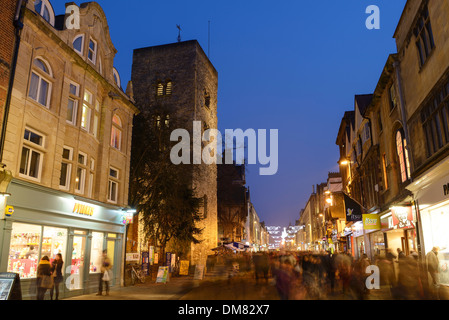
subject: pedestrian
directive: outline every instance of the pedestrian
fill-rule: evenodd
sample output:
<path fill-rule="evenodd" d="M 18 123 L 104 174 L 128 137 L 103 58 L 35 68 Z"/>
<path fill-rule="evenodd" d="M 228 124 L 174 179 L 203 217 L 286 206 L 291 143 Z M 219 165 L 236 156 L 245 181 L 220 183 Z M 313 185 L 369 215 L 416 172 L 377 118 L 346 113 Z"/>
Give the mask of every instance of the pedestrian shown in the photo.
<path fill-rule="evenodd" d="M 431 277 L 432 285 L 431 283 L 434 293 L 434 297 L 438 298 L 439 280 L 439 262 L 438 255 L 439 247 L 433 247 L 431 251 L 426 255 L 427 270 Z"/>
<path fill-rule="evenodd" d="M 47 290 L 52 288 L 53 286 L 53 280 L 51 276 L 51 267 L 50 262 L 48 256 L 43 256 L 40 261 L 38 265 L 37 272 L 37 300 L 44 300 L 44 297 Z"/>
<path fill-rule="evenodd" d="M 59 300 L 59 286 L 60 284 L 63 280 L 63 276 L 62 272 L 63 262 L 62 256 L 60 253 L 56 254 L 55 259 L 52 263 L 52 268 L 51 268 L 53 280 L 54 280 L 54 285 L 50 290 L 50 297 L 52 301 L 54 292 L 56 293 L 55 298 L 55 300 Z"/>
<path fill-rule="evenodd" d="M 99 289 L 97 295 L 97 296 L 101 296 L 103 291 L 103 283 L 105 284 L 106 294 L 107 295 L 109 295 L 109 282 L 111 277 L 110 276 L 110 271 L 112 267 L 111 262 L 108 256 L 107 255 L 107 250 L 104 250 L 102 255 L 101 262 L 101 270 L 100 268 L 101 273 L 99 281 Z"/>

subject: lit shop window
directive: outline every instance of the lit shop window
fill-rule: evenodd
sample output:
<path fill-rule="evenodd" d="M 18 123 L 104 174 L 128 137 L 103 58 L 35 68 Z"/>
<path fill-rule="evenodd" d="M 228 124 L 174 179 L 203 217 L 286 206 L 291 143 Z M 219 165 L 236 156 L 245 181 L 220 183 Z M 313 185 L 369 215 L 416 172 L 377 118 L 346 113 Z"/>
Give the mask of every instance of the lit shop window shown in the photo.
<path fill-rule="evenodd" d="M 69 291 L 83 289 L 84 269 L 84 263 L 86 244 L 86 237 L 87 235 L 85 231 L 81 231 L 75 230 L 74 232 L 72 252 L 71 254 L 70 277 L 70 281 L 67 283 Z"/>
<path fill-rule="evenodd" d="M 37 267 L 40 260 L 43 256 L 47 256 L 52 262 L 55 258 L 56 254 L 60 253 L 64 259 L 66 254 L 67 240 L 67 229 L 26 224 L 18 223 L 13 223 L 12 226 L 8 265 L 8 272 L 18 273 L 21 279 L 36 278 Z"/>
<path fill-rule="evenodd" d="M 29 97 L 45 107 L 49 108 L 51 91 L 51 84 L 48 79 L 52 77 L 51 71 L 48 64 L 39 58 L 34 60 L 31 75 L 29 91 Z"/>
<path fill-rule="evenodd" d="M 66 255 L 67 237 L 67 229 L 58 228 L 52 227 L 44 227 L 42 242 L 41 257 L 48 256 L 51 263 L 55 259 L 57 254 L 61 254 L 64 260 Z"/>
<path fill-rule="evenodd" d="M 100 273 L 101 271 L 101 264 L 102 256 L 104 241 L 104 235 L 103 233 L 93 232 L 92 234 L 92 238 L 91 257 L 89 271 L 91 273 Z"/>
<path fill-rule="evenodd" d="M 25 129 L 24 139 L 24 143 L 22 149 L 19 172 L 22 176 L 33 179 L 38 180 L 40 179 L 42 164 L 43 154 L 41 150 L 43 146 L 44 138 L 43 136 L 32 131 L 28 129 Z"/>
<path fill-rule="evenodd" d="M 13 223 L 12 227 L 8 266 L 8 272 L 14 272 L 19 274 L 20 278 L 35 278 L 38 264 L 39 262 L 39 255 L 41 236 L 41 226 L 16 223 Z"/>

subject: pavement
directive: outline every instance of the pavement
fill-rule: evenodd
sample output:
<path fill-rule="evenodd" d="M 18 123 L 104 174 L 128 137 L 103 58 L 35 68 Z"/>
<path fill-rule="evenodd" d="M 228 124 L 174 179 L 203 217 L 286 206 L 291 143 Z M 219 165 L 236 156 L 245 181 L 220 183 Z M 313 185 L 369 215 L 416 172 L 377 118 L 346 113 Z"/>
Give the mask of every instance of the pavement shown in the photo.
<path fill-rule="evenodd" d="M 257 282 L 252 275 L 241 275 L 228 280 L 227 278 L 214 275 L 206 275 L 203 280 L 194 280 L 192 276 L 187 276 L 173 277 L 166 283 L 157 283 L 148 279 L 145 284 L 139 284 L 124 287 L 116 286 L 110 289 L 109 295 L 96 296 L 96 293 L 67 298 L 63 300 L 155 300 L 164 300 L 217 301 L 221 300 L 234 301 L 242 301 L 246 300 L 259 301 L 269 301 L 280 300 L 273 278 L 266 282 L 262 279 Z M 391 300 L 391 296 L 387 287 L 380 290 L 371 290 L 365 298 L 367 300 Z M 354 300 L 353 294 L 343 294 L 340 290 L 336 290 L 335 294 L 317 298 L 320 300 Z"/>

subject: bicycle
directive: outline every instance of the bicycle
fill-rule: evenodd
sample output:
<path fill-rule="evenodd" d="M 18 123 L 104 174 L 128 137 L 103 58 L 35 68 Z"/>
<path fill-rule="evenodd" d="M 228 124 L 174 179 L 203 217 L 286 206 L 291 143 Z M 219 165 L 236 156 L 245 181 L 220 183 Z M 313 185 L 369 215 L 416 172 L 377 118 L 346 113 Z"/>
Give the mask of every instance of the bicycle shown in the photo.
<path fill-rule="evenodd" d="M 133 265 L 131 265 L 131 279 L 132 285 L 135 285 L 136 282 L 140 282 L 140 283 L 144 284 L 146 280 L 146 278 L 142 270 L 141 269 L 137 270 L 135 269 Z"/>

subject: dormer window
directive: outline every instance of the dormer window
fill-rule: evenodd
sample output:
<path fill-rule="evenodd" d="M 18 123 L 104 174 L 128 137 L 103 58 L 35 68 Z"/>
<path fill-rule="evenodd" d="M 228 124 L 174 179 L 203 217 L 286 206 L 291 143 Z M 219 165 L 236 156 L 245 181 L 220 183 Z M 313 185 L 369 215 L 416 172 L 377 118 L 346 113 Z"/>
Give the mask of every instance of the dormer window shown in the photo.
<path fill-rule="evenodd" d="M 79 35 L 74 39 L 73 43 L 73 47 L 76 52 L 82 56 L 83 55 L 84 47 L 84 35 Z"/>
<path fill-rule="evenodd" d="M 92 39 L 90 39 L 89 44 L 88 59 L 94 64 L 96 64 L 97 48 L 97 42 Z"/>
<path fill-rule="evenodd" d="M 120 76 L 118 72 L 114 67 L 113 70 L 113 75 L 115 83 L 120 89 L 121 87 L 121 83 Z"/>
<path fill-rule="evenodd" d="M 53 9 L 51 5 L 48 0 L 35 0 L 35 4 L 34 6 L 36 13 L 37 13 L 43 17 L 45 21 L 46 21 L 53 26 L 54 26 L 55 18 Z"/>

